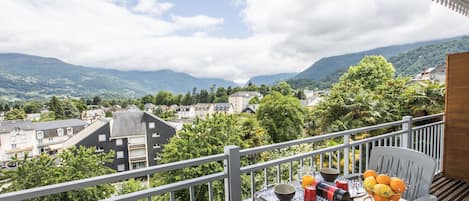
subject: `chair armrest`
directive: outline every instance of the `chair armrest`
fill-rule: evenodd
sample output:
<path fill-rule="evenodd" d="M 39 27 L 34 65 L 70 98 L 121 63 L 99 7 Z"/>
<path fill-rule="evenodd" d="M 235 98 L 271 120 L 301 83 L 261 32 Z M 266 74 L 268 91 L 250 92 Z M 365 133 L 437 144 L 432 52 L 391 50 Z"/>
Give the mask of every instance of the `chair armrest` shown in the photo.
<path fill-rule="evenodd" d="M 436 197 L 432 195 L 427 195 L 420 197 L 413 201 L 438 201 L 437 197 Z"/>

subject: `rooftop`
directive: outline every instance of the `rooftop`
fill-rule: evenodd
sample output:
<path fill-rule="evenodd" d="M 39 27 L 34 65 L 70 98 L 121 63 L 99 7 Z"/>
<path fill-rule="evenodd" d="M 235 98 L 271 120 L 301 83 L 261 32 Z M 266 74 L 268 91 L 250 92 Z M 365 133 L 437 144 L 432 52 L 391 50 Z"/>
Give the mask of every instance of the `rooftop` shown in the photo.
<path fill-rule="evenodd" d="M 44 122 L 33 123 L 33 127 L 37 130 L 45 130 L 52 129 L 69 127 L 84 126 L 88 125 L 88 123 L 84 121 L 77 119 L 69 119 L 65 120 L 59 120 Z"/>
<path fill-rule="evenodd" d="M 128 112 L 117 112 L 113 113 L 112 123 L 111 129 L 112 127 L 111 137 L 117 138 L 120 137 L 138 135 L 144 135 L 145 133 L 145 126 L 143 122 L 143 118 L 144 112 L 140 111 L 130 111 Z"/>

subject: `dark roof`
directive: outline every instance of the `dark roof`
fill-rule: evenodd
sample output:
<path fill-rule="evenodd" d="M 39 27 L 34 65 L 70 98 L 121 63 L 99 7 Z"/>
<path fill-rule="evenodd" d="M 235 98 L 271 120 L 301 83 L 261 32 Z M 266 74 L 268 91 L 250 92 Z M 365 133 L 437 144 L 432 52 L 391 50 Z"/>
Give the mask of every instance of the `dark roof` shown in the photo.
<path fill-rule="evenodd" d="M 17 127 L 24 130 L 34 130 L 31 120 L 10 120 L 8 121 L 0 121 L 0 133 L 9 132 L 11 132 L 12 129 Z"/>
<path fill-rule="evenodd" d="M 144 135 L 145 133 L 145 125 L 143 120 L 143 116 L 144 112 L 140 111 L 129 111 L 127 112 L 117 112 L 113 113 L 113 115 L 112 120 L 113 118 L 112 124 L 111 137 L 120 137 L 136 135 Z"/>
<path fill-rule="evenodd" d="M 61 128 L 70 127 L 84 126 L 88 125 L 88 123 L 84 121 L 77 119 L 68 119 L 66 120 L 58 120 L 45 122 L 41 122 L 33 123 L 33 127 L 37 130 L 44 130 Z"/>
<path fill-rule="evenodd" d="M 231 97 L 249 97 L 260 96 L 262 95 L 258 92 L 254 91 L 239 91 L 231 95 L 229 96 Z"/>

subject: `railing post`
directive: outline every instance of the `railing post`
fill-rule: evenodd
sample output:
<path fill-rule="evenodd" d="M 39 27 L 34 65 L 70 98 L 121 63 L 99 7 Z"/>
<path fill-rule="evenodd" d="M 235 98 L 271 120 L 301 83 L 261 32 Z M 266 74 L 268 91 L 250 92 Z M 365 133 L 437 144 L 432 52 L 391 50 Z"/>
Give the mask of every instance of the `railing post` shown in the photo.
<path fill-rule="evenodd" d="M 401 141 L 400 143 L 401 147 L 408 148 L 412 148 L 412 141 L 411 143 L 412 135 L 412 116 L 404 116 L 402 120 L 406 122 L 402 123 L 402 131 L 408 131 L 401 135 Z"/>
<path fill-rule="evenodd" d="M 349 172 L 349 148 L 348 146 L 344 148 L 344 175 L 347 176 Z M 344 136 L 344 145 L 348 145 L 349 144 L 349 140 L 350 136 L 349 134 L 345 135 Z M 340 160 L 339 163 L 340 165 Z"/>
<path fill-rule="evenodd" d="M 227 154 L 227 160 L 224 161 L 224 172 L 228 175 L 225 181 L 225 201 L 241 201 L 241 178 L 240 173 L 241 175 L 240 166 L 240 148 L 237 146 L 231 145 L 224 148 L 224 153 Z"/>

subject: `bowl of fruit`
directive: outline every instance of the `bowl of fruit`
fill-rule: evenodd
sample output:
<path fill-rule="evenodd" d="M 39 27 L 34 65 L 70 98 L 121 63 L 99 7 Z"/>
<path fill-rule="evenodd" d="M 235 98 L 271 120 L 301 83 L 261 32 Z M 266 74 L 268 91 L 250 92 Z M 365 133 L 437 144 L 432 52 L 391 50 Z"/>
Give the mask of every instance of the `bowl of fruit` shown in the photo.
<path fill-rule="evenodd" d="M 373 170 L 366 170 L 363 174 L 364 181 L 363 186 L 368 193 L 368 195 L 372 197 L 376 201 L 396 201 L 400 200 L 402 193 L 404 193 L 407 187 L 403 179 L 396 177 L 391 177 L 385 174 L 379 174 Z"/>

